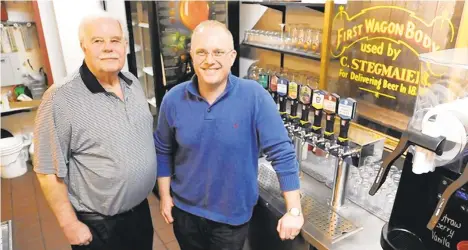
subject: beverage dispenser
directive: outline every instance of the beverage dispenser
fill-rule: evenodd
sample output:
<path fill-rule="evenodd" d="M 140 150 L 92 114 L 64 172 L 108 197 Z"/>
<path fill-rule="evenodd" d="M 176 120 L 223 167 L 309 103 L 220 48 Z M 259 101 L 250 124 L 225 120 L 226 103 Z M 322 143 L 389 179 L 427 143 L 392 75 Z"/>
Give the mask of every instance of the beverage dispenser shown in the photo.
<path fill-rule="evenodd" d="M 389 222 L 382 228 L 381 245 L 384 250 L 396 250 L 404 249 L 413 250 L 434 250 L 439 249 L 462 250 L 468 250 L 468 149 L 467 145 L 468 131 L 468 48 L 439 51 L 420 55 L 420 80 L 417 99 L 413 116 L 396 149 L 385 159 L 369 193 L 373 196 L 383 184 L 394 161 L 401 156 L 405 158 L 402 174 Z"/>

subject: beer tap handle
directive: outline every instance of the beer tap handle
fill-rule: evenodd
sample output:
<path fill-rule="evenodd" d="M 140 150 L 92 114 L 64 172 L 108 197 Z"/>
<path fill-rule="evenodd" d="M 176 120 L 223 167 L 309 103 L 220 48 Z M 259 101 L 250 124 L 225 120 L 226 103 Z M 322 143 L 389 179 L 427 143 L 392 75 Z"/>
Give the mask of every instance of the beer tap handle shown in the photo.
<path fill-rule="evenodd" d="M 338 110 L 338 115 L 341 119 L 340 124 L 340 130 L 338 140 L 338 144 L 342 145 L 343 146 L 347 146 L 348 144 L 348 134 L 350 121 L 355 117 L 356 111 L 356 102 L 354 99 L 350 98 L 345 98 L 347 99 L 342 99 L 339 101 Z"/>
<path fill-rule="evenodd" d="M 321 124 L 323 111 L 323 107 L 325 92 L 320 90 L 314 90 L 312 98 L 312 106 L 314 110 L 314 119 L 312 127 L 313 132 L 317 134 L 321 134 Z"/>
<path fill-rule="evenodd" d="M 323 113 L 322 110 L 314 110 L 314 123 L 313 121 L 312 129 L 315 133 L 320 134 L 321 132 L 321 122 Z"/>
<path fill-rule="evenodd" d="M 301 121 L 306 122 L 308 122 L 309 118 L 310 106 L 308 105 L 303 105 L 301 117 Z"/>
<path fill-rule="evenodd" d="M 299 86 L 297 82 L 296 83 L 295 78 L 292 78 L 288 85 L 288 98 L 291 102 L 290 115 L 292 119 L 296 118 L 297 117 L 298 97 L 298 92 Z"/>
<path fill-rule="evenodd" d="M 284 122 L 287 122 L 288 120 L 288 116 L 286 111 L 286 107 L 288 91 L 288 82 L 285 78 L 281 77 L 282 78 L 279 78 L 277 86 L 277 93 L 279 97 L 279 111 L 282 118 Z"/>
<path fill-rule="evenodd" d="M 301 85 L 299 91 L 299 102 L 301 103 L 302 109 L 300 121 L 300 126 L 304 129 L 307 134 L 309 129 L 310 131 L 310 126 L 309 117 L 310 107 L 312 96 L 312 89 L 307 85 Z"/>
<path fill-rule="evenodd" d="M 292 100 L 291 103 L 291 111 L 290 113 L 291 117 L 297 117 L 297 112 L 298 104 L 297 100 Z"/>
<path fill-rule="evenodd" d="M 347 146 L 348 144 L 348 134 L 350 122 L 350 120 L 346 119 L 341 119 L 340 124 L 340 131 L 338 139 L 338 143 L 343 146 Z"/>
<path fill-rule="evenodd" d="M 284 96 L 279 95 L 280 111 L 279 109 L 280 113 L 285 113 L 286 111 L 286 97 Z"/>
<path fill-rule="evenodd" d="M 327 94 L 324 99 L 324 108 L 323 108 L 326 114 L 326 126 L 324 134 L 325 138 L 329 140 L 333 140 L 334 138 L 334 132 L 335 114 L 337 113 L 340 96 L 336 94 L 332 93 L 334 94 Z"/>
<path fill-rule="evenodd" d="M 447 187 L 443 193 L 429 222 L 427 225 L 427 228 L 432 231 L 435 227 L 439 221 L 441 216 L 444 212 L 446 205 L 453 194 L 454 193 L 463 186 L 468 183 L 468 162 L 465 167 L 464 171 L 460 177 L 453 182 Z"/>

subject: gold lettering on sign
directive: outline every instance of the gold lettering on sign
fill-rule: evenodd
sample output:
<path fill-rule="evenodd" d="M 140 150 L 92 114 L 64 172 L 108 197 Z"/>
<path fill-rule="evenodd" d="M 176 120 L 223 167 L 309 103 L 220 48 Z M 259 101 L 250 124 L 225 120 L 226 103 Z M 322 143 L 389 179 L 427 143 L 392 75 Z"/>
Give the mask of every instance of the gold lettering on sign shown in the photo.
<path fill-rule="evenodd" d="M 331 53 L 333 57 L 340 57 L 340 63 L 339 78 L 348 79 L 357 84 L 359 90 L 371 93 L 378 98 L 382 96 L 389 99 L 406 96 L 413 98 L 418 94 L 419 83 L 425 86 L 431 85 L 428 81 L 430 74 L 435 75 L 429 67 L 428 73 L 421 75 L 418 64 L 406 63 L 403 58 L 398 58 L 402 55 L 408 56 L 408 49 L 418 59 L 420 52 L 430 52 L 440 50 L 446 44 L 440 44 L 432 38 L 433 27 L 440 27 L 444 25 L 449 27 L 449 41 L 454 42 L 455 30 L 451 20 L 445 12 L 442 16 L 437 16 L 427 23 L 414 12 L 398 6 L 375 6 L 363 9 L 358 13 L 351 16 L 346 12 L 344 7 L 340 6 L 338 12 L 332 22 L 344 20 L 346 26 L 337 30 L 337 42 Z M 409 17 L 399 20 L 379 20 L 379 11 L 395 11 L 404 13 Z M 344 54 L 349 48 L 353 48 L 353 57 Z M 408 61 L 415 62 L 414 58 L 410 58 Z M 359 58 L 359 54 L 364 56 Z"/>
<path fill-rule="evenodd" d="M 350 22 L 366 13 L 380 9 L 395 9 L 405 12 L 417 22 L 409 21 L 402 23 L 384 20 L 380 21 L 375 18 L 366 18 L 363 23 L 355 25 L 348 29 L 342 28 L 338 29 L 337 34 L 337 39 L 336 48 L 334 48 L 338 53 L 332 53 L 333 57 L 338 57 L 342 55 L 345 50 L 353 45 L 357 42 L 367 39 L 371 36 L 378 35 L 383 35 L 387 37 L 392 37 L 398 40 L 404 39 L 407 42 L 413 42 L 417 45 L 429 51 L 438 51 L 442 46 L 433 41 L 432 36 L 428 34 L 422 29 L 418 28 L 418 24 L 420 24 L 427 29 L 433 27 L 436 23 L 441 22 L 442 24 L 447 23 L 450 27 L 450 42 L 453 42 L 455 31 L 454 26 L 449 18 L 445 16 L 436 16 L 429 24 L 417 16 L 414 12 L 398 6 L 377 6 L 365 9 L 350 18 L 348 14 L 341 5 L 339 11 L 335 17 L 334 21 L 338 18 L 343 19 L 344 15 L 346 20 Z M 352 42 L 348 44 L 345 42 Z"/>

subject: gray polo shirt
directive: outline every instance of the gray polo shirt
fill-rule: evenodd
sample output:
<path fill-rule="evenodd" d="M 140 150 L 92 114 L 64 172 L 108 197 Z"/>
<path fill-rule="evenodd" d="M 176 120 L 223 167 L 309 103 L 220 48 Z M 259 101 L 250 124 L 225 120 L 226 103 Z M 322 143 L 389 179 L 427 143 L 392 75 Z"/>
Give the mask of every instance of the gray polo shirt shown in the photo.
<path fill-rule="evenodd" d="M 84 63 L 80 69 L 69 77 L 63 85 L 51 87 L 45 94 L 36 116 L 34 135 L 34 169 L 37 173 L 46 174 L 54 174 L 63 179 L 68 188 L 68 196 L 73 206 L 77 211 L 88 212 L 96 212 L 106 215 L 113 215 L 127 211 L 142 202 L 152 190 L 156 181 L 156 159 L 153 135 L 153 117 L 150 112 L 143 90 L 138 80 L 130 72 L 119 73 L 120 80 L 124 95 L 123 101 L 113 93 L 106 91 Z"/>

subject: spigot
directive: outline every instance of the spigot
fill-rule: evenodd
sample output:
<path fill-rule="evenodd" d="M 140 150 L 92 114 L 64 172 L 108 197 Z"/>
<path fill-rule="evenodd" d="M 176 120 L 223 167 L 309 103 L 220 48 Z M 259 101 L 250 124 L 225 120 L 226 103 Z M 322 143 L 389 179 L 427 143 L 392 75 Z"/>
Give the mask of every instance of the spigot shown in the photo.
<path fill-rule="evenodd" d="M 325 142 L 325 138 L 324 138 L 320 135 L 314 133 L 313 134 L 312 138 L 312 142 L 311 144 L 313 148 L 312 147 L 312 152 L 315 153 L 317 146 L 318 145 L 324 142 Z M 320 139 L 319 137 L 320 136 Z"/>
<path fill-rule="evenodd" d="M 340 145 L 335 142 L 333 142 L 333 144 L 329 141 L 325 143 L 325 149 L 326 153 L 325 157 L 328 158 L 330 154 L 330 152 L 336 149 L 341 147 Z"/>

